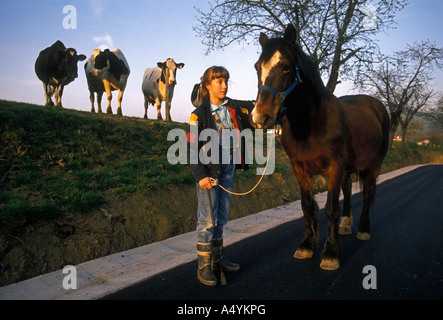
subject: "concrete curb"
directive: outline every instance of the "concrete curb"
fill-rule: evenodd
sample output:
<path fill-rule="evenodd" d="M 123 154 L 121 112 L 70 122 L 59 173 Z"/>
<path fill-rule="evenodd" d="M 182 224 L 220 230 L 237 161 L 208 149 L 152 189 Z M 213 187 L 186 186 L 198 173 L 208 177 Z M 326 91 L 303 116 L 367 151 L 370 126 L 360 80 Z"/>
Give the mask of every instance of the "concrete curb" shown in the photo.
<path fill-rule="evenodd" d="M 63 289 L 63 280 L 68 274 L 60 270 L 0 288 L 0 300 L 92 300 L 100 298 L 134 284 L 145 280 L 159 273 L 196 259 L 196 235 L 194 231 L 168 239 L 108 256 L 76 265 L 77 277 L 77 289 Z M 303 217 L 300 200 L 276 208 L 270 209 L 245 217 L 233 220 L 226 225 L 224 241 L 226 246 L 273 228 L 285 223 Z M 378 179 L 378 184 L 411 171 L 423 165 L 414 165 L 381 175 Z M 327 192 L 316 194 L 316 199 L 320 208 L 324 208 Z M 358 183 L 353 183 L 352 194 L 360 192 Z"/>

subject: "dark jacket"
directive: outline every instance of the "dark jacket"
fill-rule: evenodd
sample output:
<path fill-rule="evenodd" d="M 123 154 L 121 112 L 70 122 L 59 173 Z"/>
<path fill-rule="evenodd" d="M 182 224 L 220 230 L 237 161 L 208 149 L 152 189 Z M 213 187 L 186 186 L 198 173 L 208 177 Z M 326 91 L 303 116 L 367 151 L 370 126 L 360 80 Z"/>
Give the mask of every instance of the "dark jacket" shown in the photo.
<path fill-rule="evenodd" d="M 192 112 L 187 134 L 188 154 L 189 155 L 196 150 L 200 151 L 207 141 L 199 141 L 198 137 L 191 133 L 197 131 L 199 136 L 204 129 L 212 129 L 217 130 L 216 123 L 211 111 L 209 99 L 205 97 L 201 105 Z M 235 126 L 240 132 L 247 128 L 253 129 L 249 120 L 251 112 L 254 106 L 253 101 L 245 101 L 235 100 L 228 98 L 227 106 L 234 119 Z M 194 177 L 197 182 L 204 178 L 214 176 L 218 174 L 220 169 L 220 163 L 213 163 L 203 164 L 198 156 L 198 163 L 196 164 L 189 161 L 192 172 Z M 246 149 L 244 141 L 241 141 L 241 163 L 236 165 L 236 169 L 248 170 L 248 166 L 245 162 L 246 157 Z M 198 143 L 198 148 L 192 148 L 191 144 Z M 196 125 L 197 130 L 194 129 Z"/>

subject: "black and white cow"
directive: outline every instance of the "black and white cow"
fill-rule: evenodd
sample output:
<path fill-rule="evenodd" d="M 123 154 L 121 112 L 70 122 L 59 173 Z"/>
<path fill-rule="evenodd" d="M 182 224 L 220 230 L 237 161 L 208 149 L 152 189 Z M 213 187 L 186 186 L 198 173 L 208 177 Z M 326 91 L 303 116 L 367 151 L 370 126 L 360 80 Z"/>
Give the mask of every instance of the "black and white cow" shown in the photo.
<path fill-rule="evenodd" d="M 122 115 L 121 105 L 124 91 L 126 87 L 128 78 L 130 74 L 130 68 L 121 50 L 117 49 L 111 52 L 108 48 L 103 51 L 99 49 L 94 49 L 93 55 L 89 58 L 84 67 L 90 93 L 91 108 L 91 112 L 95 112 L 94 105 L 94 93 L 97 93 L 97 98 L 98 112 L 102 113 L 101 104 L 101 100 L 104 92 L 106 92 L 108 102 L 107 113 L 112 114 L 111 102 L 112 98 L 112 91 L 119 90 L 118 99 L 118 105 L 117 114 Z"/>
<path fill-rule="evenodd" d="M 144 103 L 145 111 L 144 118 L 147 119 L 147 112 L 149 104 L 156 105 L 158 114 L 156 119 L 162 120 L 161 111 L 161 102 L 165 100 L 165 109 L 166 121 L 171 121 L 171 117 L 170 113 L 171 103 L 173 97 L 175 85 L 177 84 L 176 79 L 176 73 L 177 69 L 181 69 L 184 67 L 184 63 L 176 63 L 173 59 L 169 58 L 164 62 L 158 62 L 156 67 L 146 69 L 143 78 L 142 89 L 144 96 Z"/>
<path fill-rule="evenodd" d="M 43 83 L 45 98 L 45 105 L 53 106 L 52 95 L 55 95 L 55 105 L 62 107 L 61 101 L 64 87 L 73 81 L 78 77 L 78 68 L 77 63 L 86 59 L 86 55 L 77 55 L 76 49 L 70 48 L 67 49 L 63 43 L 58 40 L 55 43 L 41 51 L 35 63 L 35 72 L 37 76 Z"/>

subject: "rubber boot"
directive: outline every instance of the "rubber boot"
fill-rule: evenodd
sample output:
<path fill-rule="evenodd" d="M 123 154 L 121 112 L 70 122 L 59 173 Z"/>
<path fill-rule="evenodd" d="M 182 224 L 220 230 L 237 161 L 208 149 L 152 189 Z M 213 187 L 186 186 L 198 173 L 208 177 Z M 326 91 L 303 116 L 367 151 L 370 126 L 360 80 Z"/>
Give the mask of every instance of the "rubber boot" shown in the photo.
<path fill-rule="evenodd" d="M 211 266 L 213 270 L 218 270 L 220 261 L 221 259 L 221 264 L 223 271 L 230 272 L 236 272 L 240 270 L 240 265 L 229 261 L 230 260 L 226 259 L 224 255 L 223 238 L 221 238 L 216 240 L 212 240 L 212 262 Z"/>
<path fill-rule="evenodd" d="M 197 243 L 198 263 L 198 267 L 197 276 L 200 282 L 205 285 L 210 286 L 217 286 L 217 279 L 211 267 L 212 256 L 211 247 L 211 243 Z"/>

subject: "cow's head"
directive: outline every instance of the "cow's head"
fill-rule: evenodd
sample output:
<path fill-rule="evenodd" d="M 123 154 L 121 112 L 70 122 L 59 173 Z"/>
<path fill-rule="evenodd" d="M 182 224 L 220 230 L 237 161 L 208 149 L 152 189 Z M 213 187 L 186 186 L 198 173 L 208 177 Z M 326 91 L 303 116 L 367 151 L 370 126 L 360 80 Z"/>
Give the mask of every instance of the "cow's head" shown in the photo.
<path fill-rule="evenodd" d="M 86 59 L 86 56 L 82 54 L 78 55 L 75 49 L 71 48 L 67 48 L 69 49 L 58 51 L 58 65 L 60 70 L 62 74 L 65 74 L 67 78 L 64 84 L 66 85 L 75 80 L 78 76 L 78 62 Z"/>
<path fill-rule="evenodd" d="M 94 68 L 100 70 L 106 68 L 108 65 L 108 60 L 110 53 L 111 53 L 109 49 L 105 49 L 102 53 L 102 51 L 95 57 Z"/>
<path fill-rule="evenodd" d="M 169 85 L 173 85 L 177 84 L 176 77 L 176 73 L 177 69 L 181 69 L 184 67 L 184 63 L 175 63 L 175 62 L 172 58 L 168 58 L 165 62 L 159 62 L 157 63 L 158 67 L 162 69 L 162 73 L 161 80 L 162 82 L 166 83 L 166 78 L 170 79 L 169 80 Z"/>

